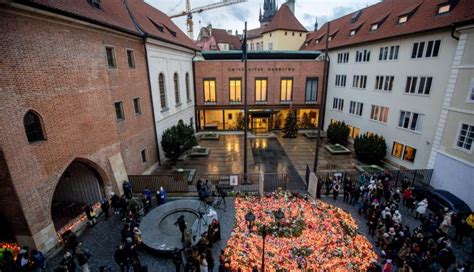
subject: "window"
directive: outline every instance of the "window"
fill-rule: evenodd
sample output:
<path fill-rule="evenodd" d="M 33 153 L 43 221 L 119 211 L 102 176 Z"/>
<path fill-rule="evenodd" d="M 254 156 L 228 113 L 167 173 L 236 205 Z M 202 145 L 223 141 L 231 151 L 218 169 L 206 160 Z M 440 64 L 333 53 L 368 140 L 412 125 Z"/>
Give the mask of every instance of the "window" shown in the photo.
<path fill-rule="evenodd" d="M 162 73 L 160 73 L 159 76 L 159 85 L 160 99 L 160 103 L 162 110 L 168 109 L 167 108 L 166 96 L 165 81 L 164 74 Z"/>
<path fill-rule="evenodd" d="M 287 32 L 285 30 L 285 36 L 287 36 Z"/>
<path fill-rule="evenodd" d="M 356 34 L 357 30 L 351 30 L 349 36 L 354 36 Z"/>
<path fill-rule="evenodd" d="M 388 115 L 389 109 L 390 108 L 376 105 L 372 105 L 370 119 L 373 120 L 385 123 L 387 122 Z"/>
<path fill-rule="evenodd" d="M 354 139 L 359 136 L 360 132 L 360 128 L 351 126 L 352 125 L 348 125 L 349 131 L 350 132 L 349 135 L 350 138 Z"/>
<path fill-rule="evenodd" d="M 441 14 L 448 13 L 450 10 L 450 3 L 443 3 L 438 6 L 437 14 Z"/>
<path fill-rule="evenodd" d="M 367 76 L 361 75 L 354 75 L 353 78 L 353 88 L 365 89 L 366 87 L 367 80 Z"/>
<path fill-rule="evenodd" d="M 116 68 L 117 66 L 116 67 L 115 51 L 113 47 L 106 47 L 106 49 L 107 63 L 109 68 Z"/>
<path fill-rule="evenodd" d="M 413 44 L 412 53 L 411 58 L 423 58 L 423 57 L 427 58 L 434 57 L 438 57 L 440 45 L 440 40 L 432 40 L 434 41 L 422 42 L 418 42 Z M 425 48 L 425 44 L 426 46 L 426 51 L 425 55 L 423 55 Z"/>
<path fill-rule="evenodd" d="M 408 20 L 408 15 L 402 15 L 404 16 L 400 16 L 398 20 L 398 24 L 402 24 L 407 22 Z"/>
<path fill-rule="evenodd" d="M 134 54 L 133 50 L 127 49 L 127 53 L 128 67 L 131 68 L 135 68 Z"/>
<path fill-rule="evenodd" d="M 354 101 L 350 101 L 350 106 L 349 113 L 355 115 L 362 116 L 363 110 L 363 103 Z"/>
<path fill-rule="evenodd" d="M 145 163 L 147 162 L 147 158 L 146 149 L 142 149 L 140 153 L 141 153 L 142 162 Z"/>
<path fill-rule="evenodd" d="M 292 79 L 286 78 L 288 79 L 281 79 L 281 94 L 280 98 L 281 102 L 291 102 L 292 98 Z"/>
<path fill-rule="evenodd" d="M 347 63 L 349 60 L 349 52 L 344 52 L 346 53 L 338 53 L 337 63 Z"/>
<path fill-rule="evenodd" d="M 341 87 L 345 87 L 346 85 L 346 75 L 336 75 L 335 86 Z"/>
<path fill-rule="evenodd" d="M 474 103 L 474 77 L 472 78 L 471 79 L 470 84 L 468 88 L 468 95 L 466 101 L 468 103 Z"/>
<path fill-rule="evenodd" d="M 256 102 L 266 102 L 267 100 L 267 79 L 256 79 L 255 82 L 255 98 Z"/>
<path fill-rule="evenodd" d="M 405 89 L 405 93 L 421 95 L 429 95 L 432 83 L 432 77 L 414 77 L 408 76 Z"/>
<path fill-rule="evenodd" d="M 377 30 L 379 26 L 379 24 L 377 23 L 373 24 L 372 23 L 370 30 L 373 31 Z"/>
<path fill-rule="evenodd" d="M 123 108 L 123 104 L 120 100 L 119 102 L 115 102 L 114 104 L 116 116 L 116 120 L 119 121 L 123 121 L 125 119 L 124 114 Z"/>
<path fill-rule="evenodd" d="M 397 60 L 398 58 L 399 49 L 399 45 L 395 45 L 397 46 L 392 46 L 388 47 L 388 46 L 380 48 L 379 56 L 379 60 L 381 61 L 392 60 Z"/>
<path fill-rule="evenodd" d="M 180 103 L 180 98 L 179 81 L 179 77 L 177 73 L 175 73 L 174 76 L 174 85 L 175 99 L 176 105 L 179 105 Z"/>
<path fill-rule="evenodd" d="M 269 43 L 268 46 L 268 50 L 271 50 L 269 51 L 273 50 L 273 43 Z"/>
<path fill-rule="evenodd" d="M 401 111 L 400 114 L 399 123 L 399 127 L 402 128 L 414 131 L 420 131 L 421 129 L 423 114 L 416 113 L 407 111 Z"/>
<path fill-rule="evenodd" d="M 141 109 L 140 98 L 135 98 L 133 99 L 134 109 L 135 115 L 141 115 Z"/>
<path fill-rule="evenodd" d="M 23 119 L 23 122 L 25 130 L 26 135 L 29 143 L 46 140 L 44 133 L 43 128 L 41 117 L 37 113 L 32 111 L 28 111 L 25 115 Z"/>
<path fill-rule="evenodd" d="M 375 90 L 386 91 L 392 91 L 393 88 L 394 76 L 376 76 L 375 86 Z"/>
<path fill-rule="evenodd" d="M 395 157 L 400 158 L 402 157 L 404 145 L 403 145 L 399 143 L 394 141 L 393 143 L 391 155 Z"/>
<path fill-rule="evenodd" d="M 186 95 L 188 103 L 190 101 L 191 101 L 190 87 L 189 74 L 190 73 L 186 73 L 185 75 L 185 79 Z"/>
<path fill-rule="evenodd" d="M 404 152 L 403 155 L 403 160 L 405 160 L 413 163 L 415 159 L 416 153 L 417 150 L 414 148 L 409 146 L 405 146 Z"/>
<path fill-rule="evenodd" d="M 370 50 L 363 50 L 359 51 L 356 51 L 356 62 L 369 62 L 370 60 Z"/>
<path fill-rule="evenodd" d="M 99 9 L 101 9 L 101 0 L 88 0 L 89 4 L 93 7 Z"/>
<path fill-rule="evenodd" d="M 334 38 L 335 34 L 331 35 L 330 35 L 328 39 L 328 41 L 330 41 Z"/>
<path fill-rule="evenodd" d="M 242 95 L 241 80 L 240 78 L 238 79 L 230 79 L 229 84 L 229 90 L 230 92 L 229 97 L 229 101 L 232 103 L 241 103 L 242 101 Z"/>
<path fill-rule="evenodd" d="M 463 123 L 461 123 L 459 128 L 458 131 L 458 135 L 456 138 L 456 142 L 455 147 L 460 149 L 464 151 L 468 151 L 470 153 L 472 150 L 472 145 L 474 138 L 474 126 Z"/>
<path fill-rule="evenodd" d="M 316 39 L 315 42 L 315 44 L 319 44 L 321 39 Z"/>
<path fill-rule="evenodd" d="M 216 101 L 216 84 L 215 79 L 205 79 L 203 80 L 204 88 L 204 102 L 207 103 L 215 103 Z"/>
<path fill-rule="evenodd" d="M 308 102 L 316 102 L 317 100 L 318 83 L 318 79 L 316 78 L 307 78 L 306 84 L 305 101 Z"/>
<path fill-rule="evenodd" d="M 343 111 L 344 105 L 344 99 L 338 98 L 334 98 L 333 101 L 333 109 L 341 111 Z"/>

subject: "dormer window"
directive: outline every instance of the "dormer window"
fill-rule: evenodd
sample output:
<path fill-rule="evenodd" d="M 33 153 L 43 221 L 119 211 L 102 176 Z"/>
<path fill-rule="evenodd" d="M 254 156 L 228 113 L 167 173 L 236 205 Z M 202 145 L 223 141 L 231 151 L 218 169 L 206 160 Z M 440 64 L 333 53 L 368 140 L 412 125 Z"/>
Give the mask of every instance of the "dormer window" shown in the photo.
<path fill-rule="evenodd" d="M 399 24 L 403 24 L 407 22 L 408 20 L 408 15 L 402 15 L 404 16 L 399 16 L 398 23 Z"/>
<path fill-rule="evenodd" d="M 373 31 L 377 30 L 379 28 L 379 24 L 377 23 L 373 24 L 372 23 L 370 30 Z"/>
<path fill-rule="evenodd" d="M 329 36 L 328 41 L 331 41 L 333 39 L 334 35 L 330 35 L 332 36 Z"/>
<path fill-rule="evenodd" d="M 349 35 L 352 36 L 354 36 L 356 34 L 357 30 L 351 30 Z"/>
<path fill-rule="evenodd" d="M 101 0 L 88 0 L 89 4 L 93 7 L 99 9 L 101 9 Z"/>
<path fill-rule="evenodd" d="M 447 13 L 449 12 L 451 8 L 451 4 L 449 3 L 446 3 L 438 5 L 437 15 L 438 14 L 442 14 Z"/>
<path fill-rule="evenodd" d="M 163 26 L 160 25 L 154 21 L 150 18 L 148 16 L 149 21 L 161 32 L 164 32 L 164 30 Z"/>
<path fill-rule="evenodd" d="M 315 42 L 315 44 L 319 44 L 320 43 L 320 39 L 316 39 Z"/>

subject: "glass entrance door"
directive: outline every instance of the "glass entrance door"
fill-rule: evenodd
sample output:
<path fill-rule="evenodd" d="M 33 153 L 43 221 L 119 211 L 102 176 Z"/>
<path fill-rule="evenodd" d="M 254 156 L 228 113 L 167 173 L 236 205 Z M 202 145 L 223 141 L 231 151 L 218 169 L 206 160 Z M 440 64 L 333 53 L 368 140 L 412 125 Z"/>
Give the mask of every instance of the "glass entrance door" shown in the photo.
<path fill-rule="evenodd" d="M 256 134 L 264 134 L 269 132 L 269 119 L 268 117 L 264 117 L 262 118 L 252 118 L 253 122 L 253 132 Z"/>

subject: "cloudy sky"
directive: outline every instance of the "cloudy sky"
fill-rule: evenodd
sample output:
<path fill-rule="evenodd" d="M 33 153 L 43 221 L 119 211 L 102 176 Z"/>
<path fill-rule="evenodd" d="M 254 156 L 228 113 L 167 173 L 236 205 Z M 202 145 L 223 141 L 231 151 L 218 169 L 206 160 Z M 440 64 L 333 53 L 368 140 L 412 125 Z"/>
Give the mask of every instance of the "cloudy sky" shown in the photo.
<path fill-rule="evenodd" d="M 226 29 L 237 30 L 241 33 L 244 26 L 244 22 L 247 21 L 249 29 L 259 27 L 258 16 L 260 7 L 263 7 L 264 0 L 248 0 L 247 2 L 233 5 L 226 7 L 205 11 L 199 14 L 194 14 L 193 18 L 194 24 L 194 34 L 197 35 L 200 27 L 212 23 L 213 27 Z M 328 20 L 334 19 L 380 1 L 381 0 L 296 0 L 296 16 L 303 25 L 309 30 L 313 30 L 316 16 L 320 27 L 321 25 Z M 185 9 L 185 4 L 186 0 L 144 0 L 149 4 L 169 15 L 179 13 Z M 191 7 L 193 8 L 221 1 L 223 0 L 191 0 Z M 185 16 L 174 19 L 172 20 L 186 33 Z M 278 6 L 286 0 L 277 0 Z"/>

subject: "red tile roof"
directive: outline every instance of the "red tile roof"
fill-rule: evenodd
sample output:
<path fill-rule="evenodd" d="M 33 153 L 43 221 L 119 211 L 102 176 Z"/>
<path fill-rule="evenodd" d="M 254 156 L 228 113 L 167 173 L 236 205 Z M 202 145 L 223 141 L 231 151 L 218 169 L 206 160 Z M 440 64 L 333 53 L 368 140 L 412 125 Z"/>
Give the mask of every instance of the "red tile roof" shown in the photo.
<path fill-rule="evenodd" d="M 142 34 L 142 31 L 153 37 L 175 44 L 180 45 L 195 50 L 199 50 L 194 44 L 171 20 L 167 15 L 147 4 L 142 0 L 101 0 L 101 9 L 91 6 L 88 0 L 31 0 L 27 1 L 19 0 L 15 2 L 32 6 L 79 19 L 99 24 L 130 33 L 138 35 Z M 138 25 L 138 30 L 131 17 L 130 13 L 136 21 Z M 127 5 L 131 12 L 127 11 Z M 164 31 L 160 31 L 160 26 Z"/>
<path fill-rule="evenodd" d="M 240 37 L 235 35 L 231 35 L 224 29 L 212 28 L 212 35 L 215 39 L 216 43 L 225 43 L 229 44 L 231 48 L 229 49 L 234 50 L 240 50 L 241 48 L 241 44 Z"/>
<path fill-rule="evenodd" d="M 247 32 L 247 39 L 251 39 L 255 38 L 260 37 L 262 36 L 262 32 L 264 27 L 258 27 L 260 28 L 253 29 L 249 29 Z"/>
<path fill-rule="evenodd" d="M 357 12 L 349 14 L 337 19 L 331 21 L 330 28 L 331 35 L 336 34 L 328 44 L 330 48 L 335 48 L 347 46 L 406 35 L 422 32 L 426 32 L 444 28 L 448 28 L 453 24 L 474 22 L 474 0 L 459 0 L 449 13 L 436 15 L 438 4 L 448 1 L 432 0 L 384 0 L 384 1 L 368 7 L 361 10 L 362 13 L 355 23 L 351 23 L 351 19 Z M 326 41 L 325 34 L 327 30 L 327 22 L 318 31 L 314 32 L 308 33 L 305 43 L 301 48 L 303 50 L 320 50 L 324 49 Z M 398 24 L 398 20 L 399 16 L 413 12 L 406 23 Z M 361 22 L 366 22 L 354 36 L 349 36 L 350 31 Z M 384 21 L 377 30 L 373 31 L 370 30 L 372 24 Z M 318 44 L 314 42 L 320 40 Z"/>
<path fill-rule="evenodd" d="M 307 32 L 306 28 L 301 24 L 291 11 L 287 5 L 282 5 L 272 19 L 268 25 L 264 27 L 262 33 L 265 33 L 277 30 L 285 30 L 294 31 Z"/>

